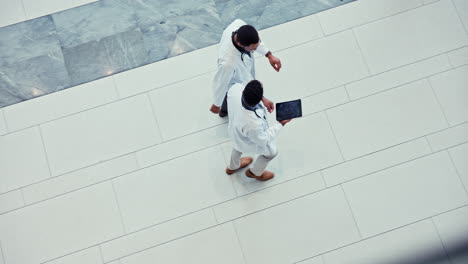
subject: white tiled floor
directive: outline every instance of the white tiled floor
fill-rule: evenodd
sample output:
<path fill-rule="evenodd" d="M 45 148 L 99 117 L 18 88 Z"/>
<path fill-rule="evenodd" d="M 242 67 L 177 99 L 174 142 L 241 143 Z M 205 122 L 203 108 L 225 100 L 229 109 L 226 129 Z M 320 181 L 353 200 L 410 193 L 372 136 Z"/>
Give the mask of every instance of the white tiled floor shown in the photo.
<path fill-rule="evenodd" d="M 240 172 L 228 177 L 224 172 L 231 151 L 226 122 L 209 112 L 212 74 L 215 68 L 217 49 L 216 45 L 12 106 L 0 109 L 0 264 L 32 263 L 73 264 L 217 263 L 256 264 L 284 263 L 321 264 L 376 263 L 394 258 L 420 258 L 428 250 L 440 259 L 436 263 L 465 264 L 468 256 L 456 253 L 457 241 L 468 238 L 468 78 L 467 0 L 360 0 L 350 4 L 264 30 L 263 39 L 282 60 L 284 69 L 275 73 L 264 58 L 257 57 L 257 76 L 265 85 L 266 96 L 275 101 L 303 98 L 304 117 L 290 122 L 280 133 L 278 140 L 279 155 L 268 167 L 277 174 L 274 180 L 262 183 L 247 178 Z M 0 17 L 0 25 L 27 18 L 19 1 L 0 1 L 14 6 L 10 15 Z M 27 14 L 61 8 L 62 2 L 48 5 L 43 1 L 24 1 Z M 39 3 L 44 9 L 34 8 Z"/>

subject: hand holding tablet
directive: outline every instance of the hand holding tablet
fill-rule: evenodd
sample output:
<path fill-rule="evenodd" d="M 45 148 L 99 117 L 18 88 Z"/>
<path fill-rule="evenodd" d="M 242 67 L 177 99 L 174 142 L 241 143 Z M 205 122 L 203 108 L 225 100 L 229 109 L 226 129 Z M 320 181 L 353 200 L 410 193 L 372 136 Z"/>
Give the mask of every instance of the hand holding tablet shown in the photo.
<path fill-rule="evenodd" d="M 286 102 L 276 103 L 276 120 L 278 121 L 287 120 L 299 117 L 302 117 L 302 111 L 301 100 L 300 99 Z"/>

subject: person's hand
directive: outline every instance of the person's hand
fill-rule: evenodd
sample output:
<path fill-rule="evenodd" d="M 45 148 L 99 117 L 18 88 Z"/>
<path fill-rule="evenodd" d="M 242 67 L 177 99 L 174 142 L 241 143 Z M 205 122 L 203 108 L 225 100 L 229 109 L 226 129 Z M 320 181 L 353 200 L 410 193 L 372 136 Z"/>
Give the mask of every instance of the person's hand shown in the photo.
<path fill-rule="evenodd" d="M 286 126 L 284 125 L 292 120 L 291 119 L 285 120 L 279 121 L 279 124 L 280 122 L 282 126 Z"/>
<path fill-rule="evenodd" d="M 211 112 L 215 114 L 218 114 L 220 111 L 221 107 L 216 106 L 213 104 L 210 109 Z"/>
<path fill-rule="evenodd" d="M 281 68 L 281 63 L 280 59 L 270 54 L 268 57 L 268 59 L 272 67 L 273 67 L 278 73 Z"/>
<path fill-rule="evenodd" d="M 270 114 L 274 109 L 274 103 L 266 98 L 264 97 L 263 96 L 262 101 L 264 105 L 267 109 Z"/>

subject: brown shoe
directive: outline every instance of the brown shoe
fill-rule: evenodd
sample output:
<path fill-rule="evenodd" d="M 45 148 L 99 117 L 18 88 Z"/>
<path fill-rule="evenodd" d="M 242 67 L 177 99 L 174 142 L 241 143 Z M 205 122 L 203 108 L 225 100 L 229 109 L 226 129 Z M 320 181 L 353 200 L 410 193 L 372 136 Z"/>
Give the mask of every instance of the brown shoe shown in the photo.
<path fill-rule="evenodd" d="M 246 167 L 250 164 L 252 163 L 253 159 L 252 157 L 242 157 L 240 160 L 240 168 L 233 170 L 228 169 L 230 168 L 226 168 L 226 172 L 229 176 L 230 175 L 241 169 Z"/>
<path fill-rule="evenodd" d="M 252 173 L 250 169 L 247 169 L 245 173 L 247 177 L 254 178 L 260 181 L 266 181 L 272 179 L 274 177 L 274 173 L 266 170 L 263 172 L 261 176 L 257 176 Z"/>

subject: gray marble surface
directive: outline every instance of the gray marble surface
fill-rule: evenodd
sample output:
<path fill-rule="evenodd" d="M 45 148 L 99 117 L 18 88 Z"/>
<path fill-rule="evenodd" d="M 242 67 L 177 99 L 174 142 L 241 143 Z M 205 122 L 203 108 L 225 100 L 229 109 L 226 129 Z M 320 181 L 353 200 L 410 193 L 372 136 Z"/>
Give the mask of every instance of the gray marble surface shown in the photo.
<path fill-rule="evenodd" d="M 193 1 L 175 0 L 101 0 L 93 3 L 10 26 L 0 28 L 0 108 L 26 100 L 124 71 L 188 52 L 217 43 L 224 28 L 236 18 L 242 19 L 260 30 L 322 11 L 354 0 L 197 0 Z"/>

